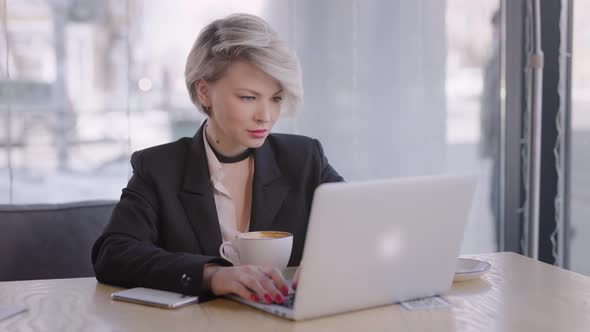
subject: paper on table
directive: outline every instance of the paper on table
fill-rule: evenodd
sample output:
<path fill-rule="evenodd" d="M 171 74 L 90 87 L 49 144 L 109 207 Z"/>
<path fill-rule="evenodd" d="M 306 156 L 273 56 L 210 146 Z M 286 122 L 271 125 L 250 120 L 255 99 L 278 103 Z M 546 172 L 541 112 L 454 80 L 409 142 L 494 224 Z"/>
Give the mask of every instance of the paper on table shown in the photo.
<path fill-rule="evenodd" d="M 23 312 L 27 311 L 28 309 L 26 306 L 22 305 L 8 305 L 10 306 L 4 305 L 0 305 L 0 321 L 1 321 L 8 318 L 20 313 Z"/>

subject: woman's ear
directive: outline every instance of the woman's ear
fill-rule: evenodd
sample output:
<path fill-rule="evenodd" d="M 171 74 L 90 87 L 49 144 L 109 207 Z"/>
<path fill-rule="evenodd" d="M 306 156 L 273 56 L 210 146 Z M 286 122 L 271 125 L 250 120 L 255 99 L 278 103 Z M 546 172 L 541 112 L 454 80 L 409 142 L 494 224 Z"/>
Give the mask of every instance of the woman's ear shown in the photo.
<path fill-rule="evenodd" d="M 209 97 L 209 83 L 202 79 L 198 79 L 195 85 L 196 93 L 200 103 L 204 106 L 206 107 L 210 107 L 211 105 L 211 101 Z"/>

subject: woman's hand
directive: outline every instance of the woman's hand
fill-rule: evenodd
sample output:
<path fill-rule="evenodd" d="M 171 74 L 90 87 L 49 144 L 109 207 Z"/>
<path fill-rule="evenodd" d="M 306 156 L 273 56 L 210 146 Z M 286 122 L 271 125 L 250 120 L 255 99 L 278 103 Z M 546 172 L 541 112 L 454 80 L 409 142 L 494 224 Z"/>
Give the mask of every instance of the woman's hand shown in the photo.
<path fill-rule="evenodd" d="M 215 295 L 236 294 L 244 299 L 253 301 L 271 303 L 275 302 L 280 304 L 284 303 L 284 296 L 288 296 L 288 288 L 287 283 L 279 270 L 275 268 L 249 265 L 228 267 L 214 266 L 205 266 L 205 279 L 211 290 Z"/>

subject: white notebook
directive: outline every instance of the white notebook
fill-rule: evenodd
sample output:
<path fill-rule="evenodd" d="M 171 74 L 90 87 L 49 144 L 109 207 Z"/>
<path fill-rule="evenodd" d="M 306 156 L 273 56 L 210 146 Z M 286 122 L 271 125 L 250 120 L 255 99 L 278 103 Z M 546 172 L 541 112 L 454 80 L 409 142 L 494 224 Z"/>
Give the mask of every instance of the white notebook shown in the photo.
<path fill-rule="evenodd" d="M 141 304 L 173 309 L 197 302 L 199 297 L 195 296 L 189 296 L 178 293 L 139 287 L 116 292 L 111 294 L 111 298 L 118 300 L 131 302 Z"/>

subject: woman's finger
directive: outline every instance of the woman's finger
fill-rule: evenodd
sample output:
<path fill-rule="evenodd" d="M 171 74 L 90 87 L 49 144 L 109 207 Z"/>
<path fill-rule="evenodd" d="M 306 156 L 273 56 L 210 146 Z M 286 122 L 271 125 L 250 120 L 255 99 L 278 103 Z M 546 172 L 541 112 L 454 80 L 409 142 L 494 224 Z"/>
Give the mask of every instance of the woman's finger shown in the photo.
<path fill-rule="evenodd" d="M 270 302 L 284 303 L 284 298 L 282 294 L 281 296 L 281 291 L 277 288 L 273 280 L 268 276 L 262 270 L 259 266 L 252 266 L 251 270 L 253 275 L 258 281 L 261 286 L 265 289 L 266 293 L 263 298 L 268 302 L 270 297 Z"/>
<path fill-rule="evenodd" d="M 273 280 L 269 278 L 265 275 L 261 273 L 263 276 L 262 280 L 260 280 L 260 283 L 271 296 L 273 301 L 280 304 L 284 303 L 285 299 L 281 292 L 276 286 Z"/>
<path fill-rule="evenodd" d="M 272 303 L 273 299 L 271 294 L 261 283 L 262 280 L 261 275 L 264 276 L 260 273 L 258 274 L 249 272 L 245 272 L 240 274 L 239 279 L 238 279 L 240 283 L 251 290 L 256 293 L 260 300 L 261 298 L 268 303 Z M 265 277 L 265 275 L 264 278 L 269 279 Z"/>
<path fill-rule="evenodd" d="M 233 281 L 231 287 L 231 292 L 237 295 L 246 300 L 255 301 L 255 302 L 259 302 L 260 298 L 254 293 L 252 292 L 241 283 L 237 281 Z"/>
<path fill-rule="evenodd" d="M 276 268 L 270 267 L 260 267 L 260 271 L 273 281 L 277 289 L 279 289 L 283 296 L 287 296 L 289 291 L 288 287 L 287 282 L 280 271 Z"/>

